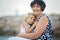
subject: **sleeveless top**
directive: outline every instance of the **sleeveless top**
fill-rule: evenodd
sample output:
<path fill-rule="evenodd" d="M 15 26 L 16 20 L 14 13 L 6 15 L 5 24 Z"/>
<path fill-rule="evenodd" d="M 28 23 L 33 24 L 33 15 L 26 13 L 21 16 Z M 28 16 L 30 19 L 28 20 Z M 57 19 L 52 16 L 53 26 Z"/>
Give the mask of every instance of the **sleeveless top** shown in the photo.
<path fill-rule="evenodd" d="M 51 23 L 49 19 L 49 17 L 44 14 L 44 16 L 46 16 L 48 20 L 48 23 L 46 28 L 41 36 L 36 39 L 32 39 L 35 40 L 52 40 L 52 28 Z M 42 16 L 40 17 L 35 21 L 38 21 L 39 23 L 39 21 Z M 33 29 L 33 31 L 34 31 L 34 30 Z"/>
<path fill-rule="evenodd" d="M 20 33 L 25 34 L 26 34 L 25 28 L 21 26 L 20 29 Z"/>
<path fill-rule="evenodd" d="M 20 29 L 20 33 L 25 34 L 26 34 L 26 30 L 25 29 L 21 24 Z M 28 24 L 29 29 L 32 25 L 33 24 Z"/>

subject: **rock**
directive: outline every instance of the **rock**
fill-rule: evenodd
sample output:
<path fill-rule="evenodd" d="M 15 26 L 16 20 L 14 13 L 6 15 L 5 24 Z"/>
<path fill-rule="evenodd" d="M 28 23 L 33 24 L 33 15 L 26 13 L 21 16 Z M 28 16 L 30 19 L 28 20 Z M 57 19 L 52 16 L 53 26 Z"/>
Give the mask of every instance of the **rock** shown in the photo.
<path fill-rule="evenodd" d="M 5 17 L 0 17 L 0 35 L 6 35 L 4 34 L 11 35 L 15 35 L 20 32 L 20 26 L 23 21 L 24 16 L 3 16 Z"/>
<path fill-rule="evenodd" d="M 53 35 L 56 37 L 60 37 L 60 14 L 51 14 L 50 17 L 52 23 Z"/>

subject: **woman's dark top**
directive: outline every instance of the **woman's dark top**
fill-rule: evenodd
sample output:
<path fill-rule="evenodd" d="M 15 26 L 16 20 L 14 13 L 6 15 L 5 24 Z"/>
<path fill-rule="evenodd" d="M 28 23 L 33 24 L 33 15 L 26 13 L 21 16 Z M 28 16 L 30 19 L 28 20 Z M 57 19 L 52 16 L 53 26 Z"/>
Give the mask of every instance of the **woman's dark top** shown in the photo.
<path fill-rule="evenodd" d="M 39 37 L 36 39 L 33 40 L 52 40 L 52 28 L 51 23 L 49 19 L 49 17 L 44 14 L 47 18 L 48 20 L 48 24 L 46 28 L 46 30 L 44 30 L 43 34 Z M 38 21 L 39 23 L 39 21 L 42 16 L 40 17 L 35 21 Z M 32 33 L 34 31 L 33 29 Z"/>

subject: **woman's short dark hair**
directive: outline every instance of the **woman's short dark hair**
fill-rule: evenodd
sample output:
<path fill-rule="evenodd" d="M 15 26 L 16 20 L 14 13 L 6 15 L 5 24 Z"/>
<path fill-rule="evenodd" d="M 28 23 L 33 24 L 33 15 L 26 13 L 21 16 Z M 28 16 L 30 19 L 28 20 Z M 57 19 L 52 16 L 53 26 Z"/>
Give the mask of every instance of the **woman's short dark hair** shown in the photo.
<path fill-rule="evenodd" d="M 33 5 L 37 3 L 39 6 L 40 4 L 41 10 L 41 11 L 45 11 L 44 10 L 46 6 L 45 2 L 42 0 L 35 0 L 31 2 L 30 6 L 33 7 Z"/>

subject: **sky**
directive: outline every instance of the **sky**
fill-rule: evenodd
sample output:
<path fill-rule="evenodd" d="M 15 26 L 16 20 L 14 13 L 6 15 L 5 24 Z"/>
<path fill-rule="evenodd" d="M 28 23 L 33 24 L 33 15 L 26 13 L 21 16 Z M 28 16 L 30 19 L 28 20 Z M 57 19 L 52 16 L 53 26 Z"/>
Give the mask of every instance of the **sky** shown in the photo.
<path fill-rule="evenodd" d="M 3 16 L 16 15 L 24 15 L 30 13 L 28 12 L 32 12 L 32 10 L 30 6 L 30 3 L 34 0 L 0 0 L 0 17 Z M 50 14 L 53 13 L 59 14 L 60 12 L 60 0 L 44 0 L 45 4 L 46 2 L 46 7 L 44 13 Z"/>

